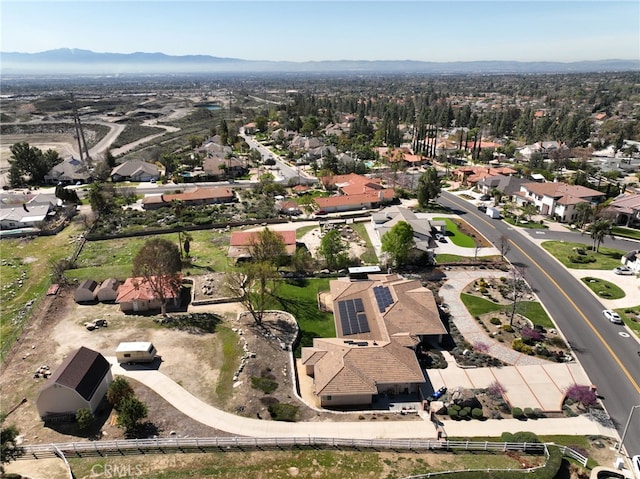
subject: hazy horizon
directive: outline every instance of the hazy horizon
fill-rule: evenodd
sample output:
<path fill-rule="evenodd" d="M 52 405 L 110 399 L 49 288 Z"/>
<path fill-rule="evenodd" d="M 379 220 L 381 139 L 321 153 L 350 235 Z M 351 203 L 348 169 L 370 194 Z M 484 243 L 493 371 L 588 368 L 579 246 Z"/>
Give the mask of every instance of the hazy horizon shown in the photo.
<path fill-rule="evenodd" d="M 88 50 L 99 53 L 161 52 L 173 56 L 200 55 L 256 61 L 312 62 L 317 61 L 403 61 L 444 62 L 497 61 L 540 62 L 574 62 L 613 59 L 636 60 L 640 58 L 640 1 L 522 1 L 329 1 L 315 0 L 281 1 L 223 1 L 209 0 L 181 2 L 170 0 L 129 1 L 119 0 L 52 1 L 4 0 L 1 5 L 0 38 L 3 52 L 35 53 L 63 48 Z"/>

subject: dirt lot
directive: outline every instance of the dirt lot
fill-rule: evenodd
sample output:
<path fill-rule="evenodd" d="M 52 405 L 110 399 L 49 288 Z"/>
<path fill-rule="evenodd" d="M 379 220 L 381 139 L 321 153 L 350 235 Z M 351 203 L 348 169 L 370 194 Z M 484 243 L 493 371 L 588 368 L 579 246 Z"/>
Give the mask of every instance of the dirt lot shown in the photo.
<path fill-rule="evenodd" d="M 34 378 L 34 372 L 43 364 L 54 370 L 66 355 L 81 345 L 99 351 L 106 356 L 112 356 L 120 341 L 152 341 L 162 357 L 160 370 L 193 394 L 208 403 L 243 416 L 269 419 L 268 405 L 276 401 L 299 406 L 298 420 L 358 420 L 358 414 L 336 414 L 317 411 L 306 406 L 294 393 L 289 356 L 280 346 L 278 337 L 283 339 L 292 333 L 280 313 L 266 316 L 264 322 L 272 337 L 267 337 L 248 314 L 240 315 L 242 307 L 237 303 L 190 307 L 189 312 L 208 313 L 220 319 L 219 329 L 212 333 L 189 332 L 157 325 L 156 316 L 124 315 L 116 304 L 78 305 L 73 300 L 73 288 L 69 287 L 61 290 L 57 297 L 48 297 L 4 363 L 0 378 L 0 387 L 3 392 L 3 410 L 9 410 L 26 398 L 9 417 L 9 421 L 18 426 L 26 442 L 63 442 L 97 436 L 113 439 L 123 437 L 122 431 L 115 426 L 111 409 L 105 403 L 96 428 L 88 434 L 79 432 L 74 425 L 44 425 L 38 416 L 35 403 L 38 391 L 45 380 Z M 164 402 L 158 395 L 139 384 L 133 384 L 137 395 L 148 405 L 150 422 L 146 435 L 168 436 L 172 431 L 179 436 L 207 436 L 224 434 L 189 419 Z M 224 360 L 222 334 L 237 336 L 237 349 L 242 355 L 242 346 L 246 341 L 246 349 L 256 356 L 248 359 L 234 386 L 220 389 L 221 368 L 230 367 Z M 251 377 L 272 376 L 278 385 L 274 392 L 268 395 L 251 387 Z M 97 318 L 107 319 L 108 327 L 90 331 L 83 326 L 85 322 Z M 240 364 L 236 361 L 233 366 L 235 372 Z M 242 329 L 242 334 L 231 333 Z"/>

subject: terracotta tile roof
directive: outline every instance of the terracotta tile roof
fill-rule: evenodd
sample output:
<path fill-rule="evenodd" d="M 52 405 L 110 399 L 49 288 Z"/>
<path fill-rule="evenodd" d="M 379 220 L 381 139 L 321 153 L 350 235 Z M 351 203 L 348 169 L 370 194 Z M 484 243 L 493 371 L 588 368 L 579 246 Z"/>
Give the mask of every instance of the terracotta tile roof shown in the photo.
<path fill-rule="evenodd" d="M 382 201 L 386 201 L 394 198 L 394 191 L 390 189 L 386 190 L 383 190 L 379 193 L 370 193 L 347 195 L 342 195 L 320 198 L 316 198 L 315 201 L 320 209 L 327 207 L 336 207 L 342 205 L 355 205 L 375 203 Z"/>
<path fill-rule="evenodd" d="M 257 231 L 239 231 L 237 232 L 233 232 L 230 239 L 230 245 L 227 256 L 231 258 L 251 258 L 251 249 L 253 238 L 256 237 Z M 293 255 L 297 249 L 296 232 L 294 231 L 273 231 L 276 233 L 282 238 L 285 246 L 285 251 L 287 255 Z"/>
<path fill-rule="evenodd" d="M 230 246 L 250 246 L 253 240 L 256 236 L 258 232 L 256 231 L 237 231 L 231 233 Z M 285 245 L 296 245 L 296 233 L 294 229 L 290 231 L 273 231 L 281 237 Z"/>
<path fill-rule="evenodd" d="M 126 279 L 124 283 L 119 286 L 116 301 L 117 303 L 128 302 L 136 300 L 148 301 L 157 299 L 156 295 L 145 278 L 141 277 L 131 277 Z M 165 291 L 165 298 L 173 298 L 177 296 L 179 292 L 168 286 Z"/>

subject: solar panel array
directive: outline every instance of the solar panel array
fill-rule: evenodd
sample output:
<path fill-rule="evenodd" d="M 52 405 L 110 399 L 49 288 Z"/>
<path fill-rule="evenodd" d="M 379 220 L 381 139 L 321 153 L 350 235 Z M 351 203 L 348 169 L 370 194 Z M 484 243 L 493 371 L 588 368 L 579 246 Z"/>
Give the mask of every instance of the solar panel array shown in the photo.
<path fill-rule="evenodd" d="M 384 313 L 388 307 L 394 303 L 391 293 L 389 288 L 385 286 L 374 286 L 373 290 L 380 312 Z"/>
<path fill-rule="evenodd" d="M 361 298 L 355 298 L 357 299 L 352 299 L 337 301 L 339 314 L 343 335 L 350 335 L 370 332 L 370 329 L 366 315 L 364 311 L 364 305 Z"/>

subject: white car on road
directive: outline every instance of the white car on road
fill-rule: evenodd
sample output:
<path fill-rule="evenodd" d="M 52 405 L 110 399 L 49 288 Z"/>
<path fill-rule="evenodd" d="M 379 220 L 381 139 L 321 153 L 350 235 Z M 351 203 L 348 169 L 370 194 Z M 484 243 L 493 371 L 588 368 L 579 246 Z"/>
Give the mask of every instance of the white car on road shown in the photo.
<path fill-rule="evenodd" d="M 617 324 L 622 324 L 622 321 L 619 315 L 615 311 L 609 310 L 603 310 L 603 316 L 611 322 Z"/>

